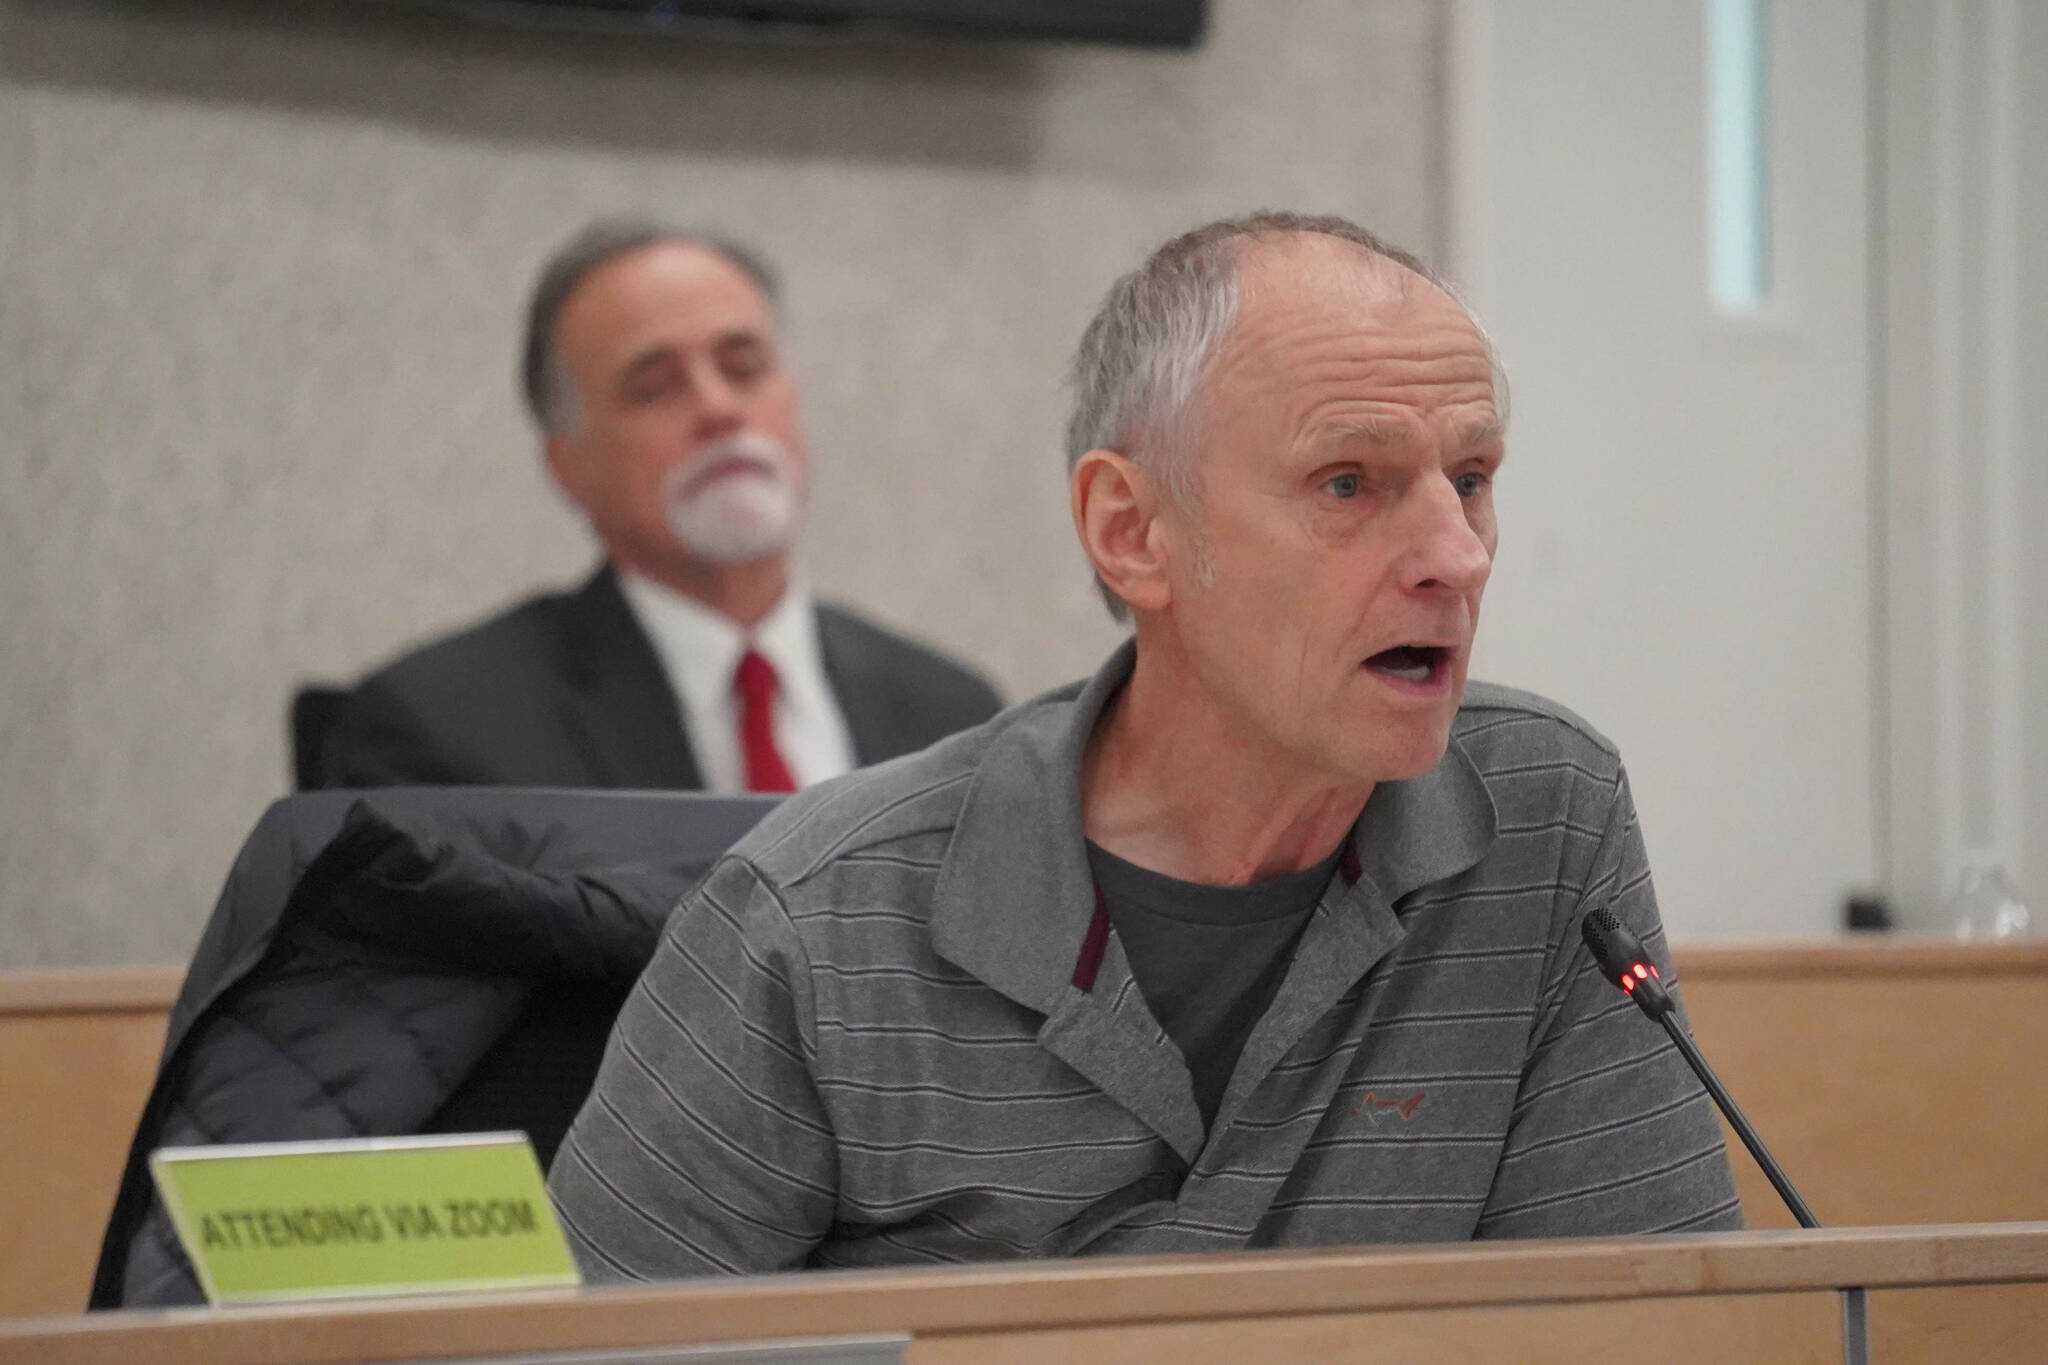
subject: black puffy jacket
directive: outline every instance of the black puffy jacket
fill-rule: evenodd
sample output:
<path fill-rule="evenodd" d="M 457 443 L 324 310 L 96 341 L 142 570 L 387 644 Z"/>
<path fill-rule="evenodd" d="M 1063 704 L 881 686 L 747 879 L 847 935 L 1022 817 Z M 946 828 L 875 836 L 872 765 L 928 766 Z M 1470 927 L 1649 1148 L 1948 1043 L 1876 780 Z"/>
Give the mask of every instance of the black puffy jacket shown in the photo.
<path fill-rule="evenodd" d="M 96 1269 L 91 1308 L 199 1303 L 203 1296 L 150 1180 L 146 1159 L 157 1147 L 509 1129 L 526 1130 L 546 1165 L 593 1079 L 610 1022 L 652 951 L 666 915 L 712 861 L 772 805 L 772 800 L 686 794 L 414 788 L 298 795 L 274 803 L 243 845 L 173 1008 L 157 1080 L 138 1124 Z"/>

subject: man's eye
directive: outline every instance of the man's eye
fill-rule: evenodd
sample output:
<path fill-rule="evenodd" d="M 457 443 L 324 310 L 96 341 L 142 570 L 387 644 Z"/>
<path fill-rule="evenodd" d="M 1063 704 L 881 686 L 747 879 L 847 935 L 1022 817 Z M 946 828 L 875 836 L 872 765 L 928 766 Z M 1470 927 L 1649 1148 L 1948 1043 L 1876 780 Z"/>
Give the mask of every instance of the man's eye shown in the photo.
<path fill-rule="evenodd" d="M 1453 477 L 1452 481 L 1455 489 L 1462 498 L 1471 498 L 1482 492 L 1490 484 L 1490 477 L 1484 473 L 1475 471 L 1461 474 Z"/>
<path fill-rule="evenodd" d="M 1362 481 L 1357 473 L 1344 473 L 1332 477 L 1325 482 L 1324 488 L 1338 498 L 1343 499 L 1355 498 L 1362 490 Z"/>
<path fill-rule="evenodd" d="M 719 349 L 716 353 L 716 361 L 722 377 L 729 383 L 738 386 L 752 385 L 765 378 L 774 365 L 774 353 L 764 345 L 752 342 L 735 342 Z"/>
<path fill-rule="evenodd" d="M 626 386 L 626 394 L 631 402 L 648 403 L 659 401 L 674 391 L 675 384 L 672 376 L 660 373 L 636 375 Z"/>

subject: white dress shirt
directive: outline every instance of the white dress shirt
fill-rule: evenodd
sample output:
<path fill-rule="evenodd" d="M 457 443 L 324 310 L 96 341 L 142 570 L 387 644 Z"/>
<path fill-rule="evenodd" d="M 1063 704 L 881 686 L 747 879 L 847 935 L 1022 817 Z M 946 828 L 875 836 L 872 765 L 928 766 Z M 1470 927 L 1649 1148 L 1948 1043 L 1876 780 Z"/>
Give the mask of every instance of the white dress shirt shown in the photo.
<path fill-rule="evenodd" d="M 618 578 L 629 607 L 651 641 L 679 703 L 688 741 L 706 791 L 730 794 L 746 791 L 735 680 L 739 659 L 750 646 L 766 657 L 778 676 L 773 725 L 776 745 L 799 787 L 850 771 L 856 765 L 846 721 L 824 674 L 814 602 L 806 587 L 795 582 L 751 634 L 715 611 L 654 582 L 621 570 Z"/>

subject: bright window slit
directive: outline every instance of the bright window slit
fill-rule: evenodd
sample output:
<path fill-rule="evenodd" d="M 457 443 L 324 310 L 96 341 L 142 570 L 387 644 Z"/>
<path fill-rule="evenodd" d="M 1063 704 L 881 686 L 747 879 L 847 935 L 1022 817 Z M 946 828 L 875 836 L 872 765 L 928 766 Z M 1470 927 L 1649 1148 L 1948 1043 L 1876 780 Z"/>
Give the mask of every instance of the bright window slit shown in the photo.
<path fill-rule="evenodd" d="M 1769 298 L 1769 191 L 1766 141 L 1768 130 L 1768 73 L 1765 0 L 1705 0 L 1707 28 L 1708 166 L 1708 248 L 1711 297 L 1716 307 L 1727 314 L 1757 311 Z"/>

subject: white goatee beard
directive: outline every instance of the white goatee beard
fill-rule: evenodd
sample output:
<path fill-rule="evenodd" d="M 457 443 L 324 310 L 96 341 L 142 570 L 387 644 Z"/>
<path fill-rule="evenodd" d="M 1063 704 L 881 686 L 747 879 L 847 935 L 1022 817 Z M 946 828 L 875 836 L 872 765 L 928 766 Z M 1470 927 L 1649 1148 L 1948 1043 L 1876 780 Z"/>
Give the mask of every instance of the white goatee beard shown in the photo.
<path fill-rule="evenodd" d="M 677 541 L 694 555 L 720 565 L 740 565 L 765 559 L 785 551 L 793 542 L 800 515 L 792 455 L 778 442 L 758 432 L 743 431 L 703 447 L 667 473 L 662 485 L 664 520 Z M 742 460 L 749 468 L 721 475 L 709 483 L 686 493 L 703 470 L 726 460 Z"/>

